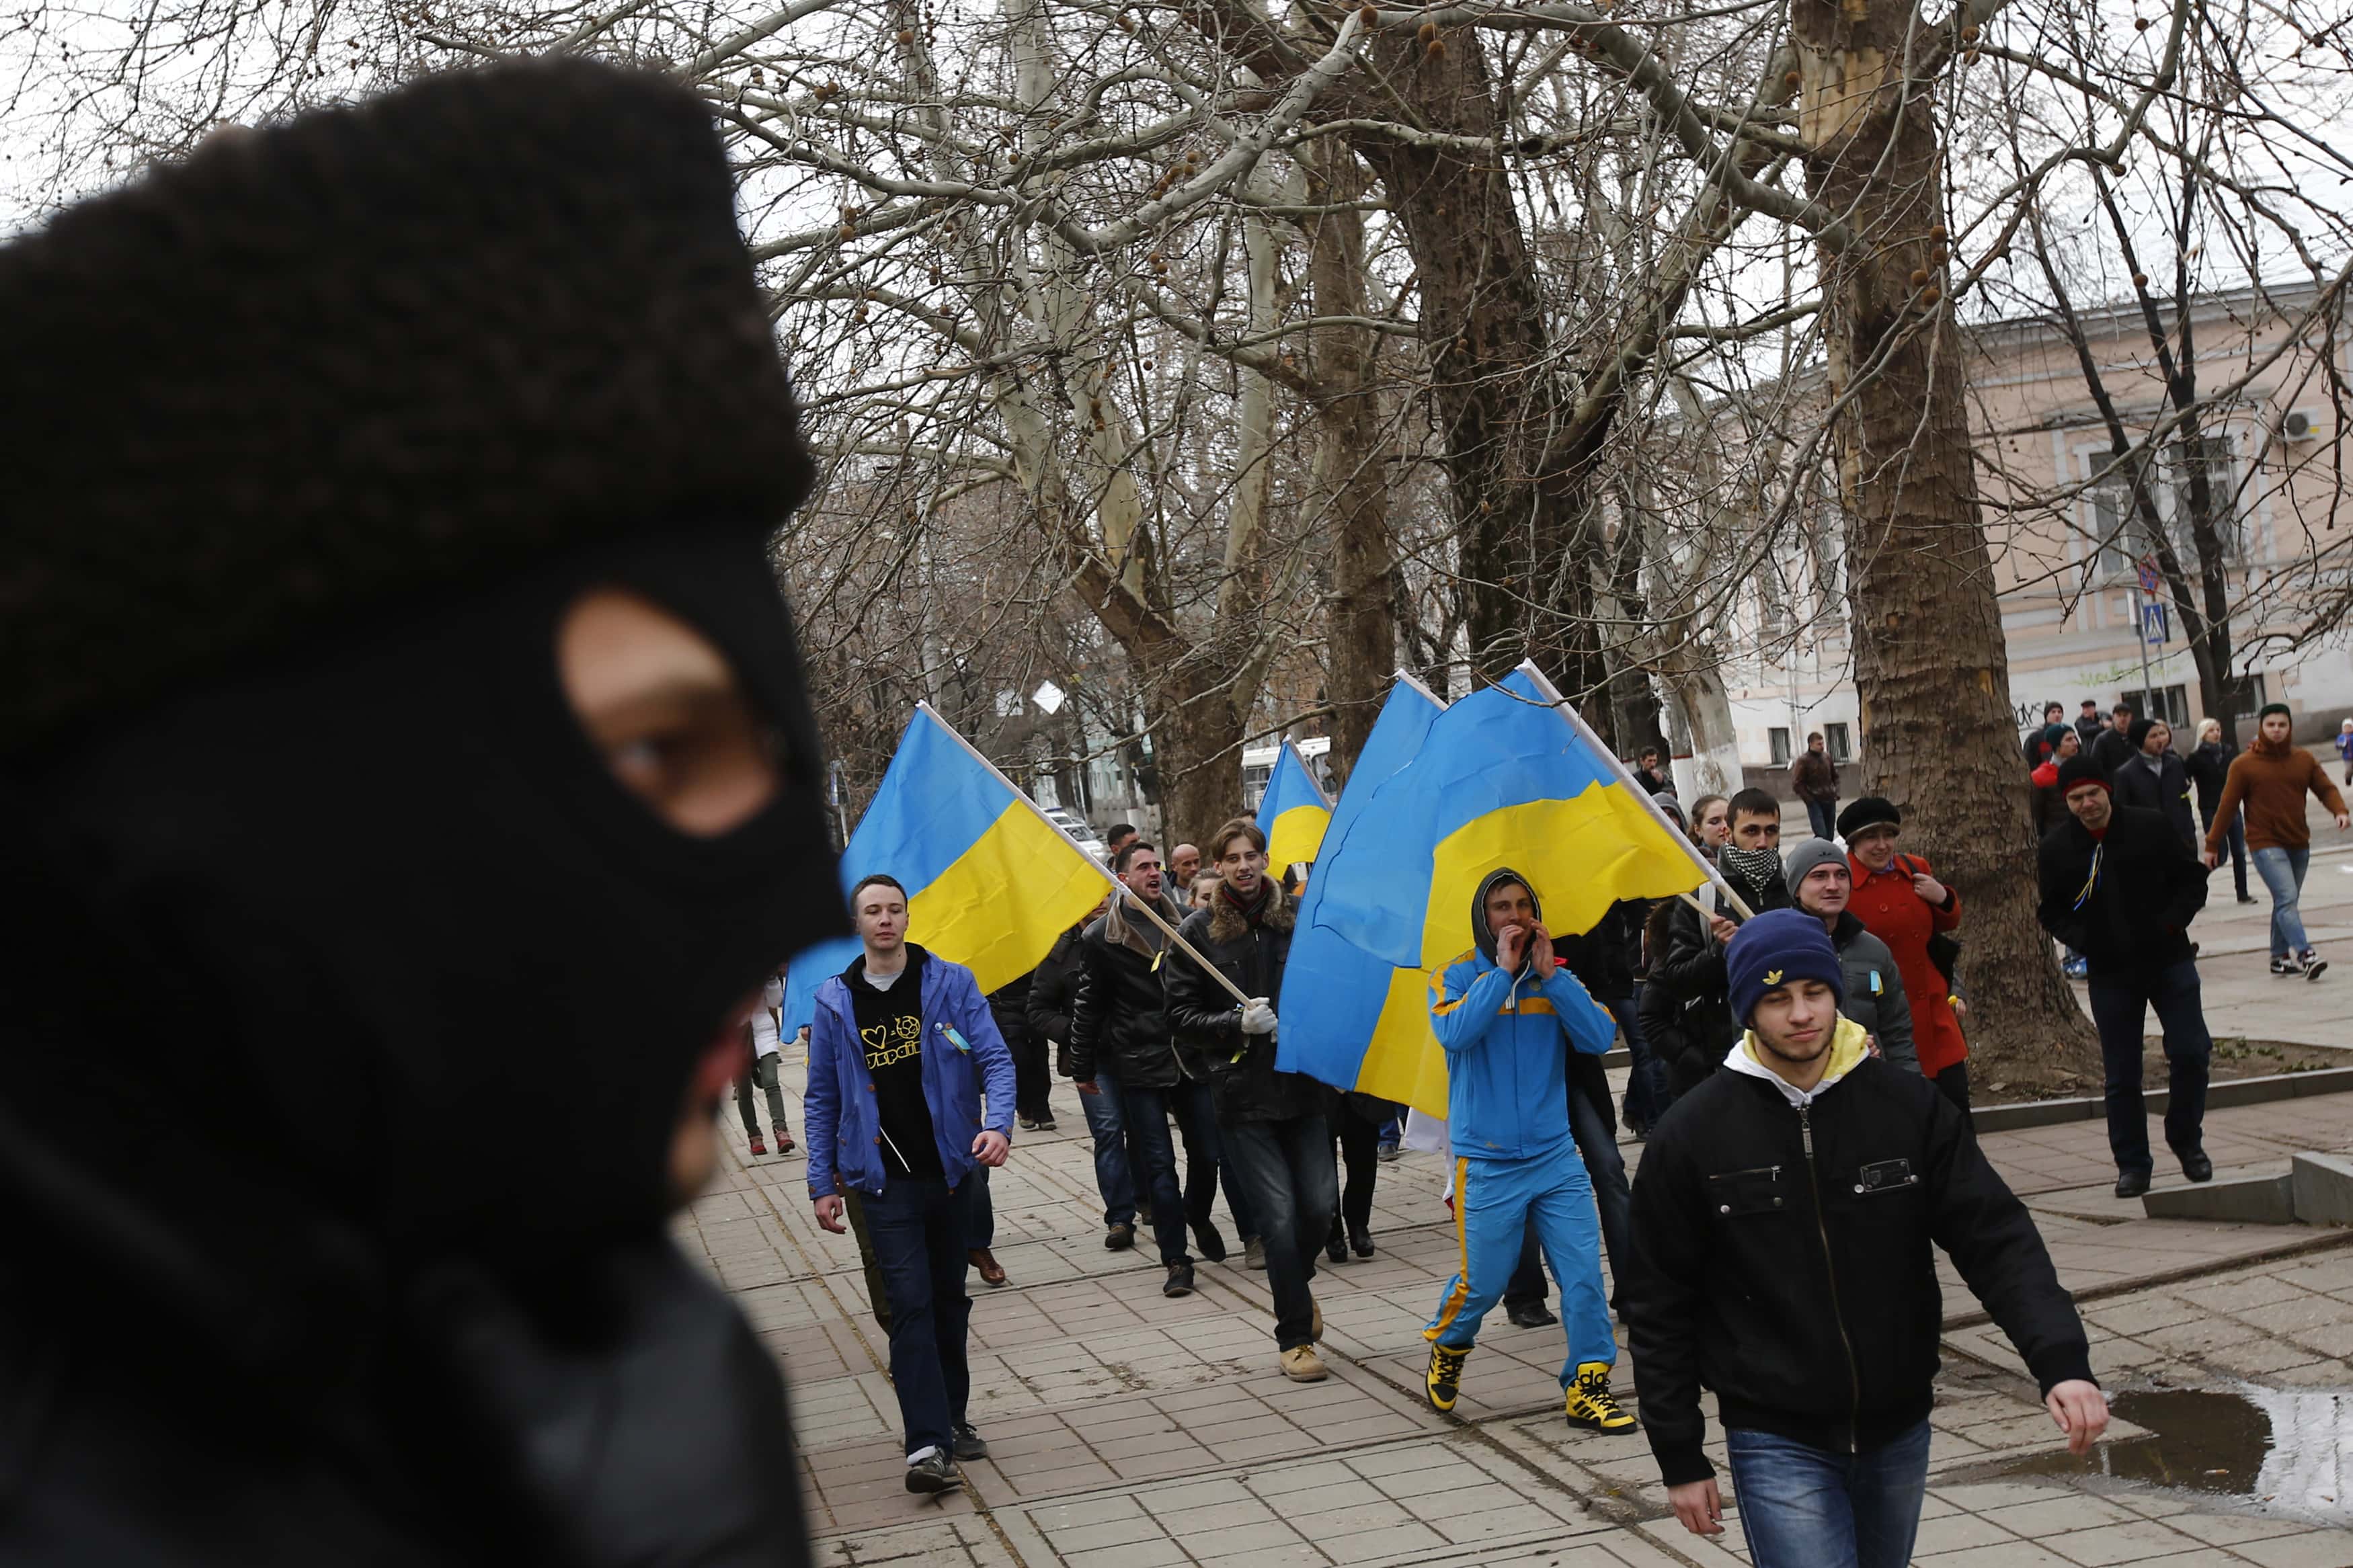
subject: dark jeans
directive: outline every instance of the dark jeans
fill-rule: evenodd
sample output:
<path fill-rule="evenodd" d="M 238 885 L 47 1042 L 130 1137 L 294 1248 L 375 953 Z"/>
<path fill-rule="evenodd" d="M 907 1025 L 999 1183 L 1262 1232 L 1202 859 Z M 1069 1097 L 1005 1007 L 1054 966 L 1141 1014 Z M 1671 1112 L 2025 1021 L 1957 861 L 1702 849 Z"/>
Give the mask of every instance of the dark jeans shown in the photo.
<path fill-rule="evenodd" d="M 1835 838 L 1835 819 L 1838 804 L 1834 801 L 1826 803 L 1809 800 L 1805 803 L 1812 835 L 1824 838 Z"/>
<path fill-rule="evenodd" d="M 1924 1500 L 1930 1438 L 1929 1423 L 1924 1419 L 1916 1427 L 1883 1446 L 1861 1453 L 1826 1451 L 1755 1428 L 1730 1428 L 1725 1436 L 1740 1521 L 1754 1568 L 1905 1568 L 1910 1562 Z"/>
<path fill-rule="evenodd" d="M 1050 1096 L 1051 1079 L 1048 1063 L 1048 1043 L 1043 1037 L 1024 1031 L 1018 1039 L 1007 1039 L 1015 1069 L 1017 1116 L 1032 1121 L 1051 1121 Z"/>
<path fill-rule="evenodd" d="M 786 1110 L 780 1082 L 780 1054 L 774 1052 L 755 1058 L 744 1075 L 735 1084 L 735 1100 L 744 1127 L 748 1137 L 761 1137 L 761 1129 L 755 1115 L 754 1092 L 755 1087 L 765 1091 L 773 1127 L 781 1138 L 788 1133 Z"/>
<path fill-rule="evenodd" d="M 2226 836 L 2232 859 L 2236 895 L 2242 900 L 2249 896 L 2247 847 L 2242 812 L 2234 810 L 2229 824 Z M 2211 817 L 2206 825 L 2211 831 Z"/>
<path fill-rule="evenodd" d="M 1672 1099 L 1665 1066 L 1651 1050 L 1638 1018 L 1642 984 L 1637 983 L 1630 996 L 1605 1000 L 1628 1046 L 1630 1073 L 1623 1106 L 1626 1116 L 1645 1131 L 1662 1115 Z"/>
<path fill-rule="evenodd" d="M 1121 1111 L 1125 1126 L 1129 1170 L 1135 1180 L 1139 1197 L 1149 1204 L 1151 1225 L 1163 1265 L 1190 1261 L 1187 1247 L 1185 1204 L 1178 1181 L 1176 1154 L 1168 1122 L 1170 1096 L 1176 1091 L 1121 1086 Z"/>
<path fill-rule="evenodd" d="M 1095 1077 L 1098 1093 L 1079 1093 L 1079 1102 L 1092 1138 L 1096 1181 L 1104 1206 L 1104 1226 L 1132 1225 L 1135 1218 L 1135 1189 L 1125 1146 L 1125 1127 L 1121 1088 L 1115 1076 L 1099 1068 Z"/>
<path fill-rule="evenodd" d="M 968 1180 L 953 1192 L 941 1179 L 892 1175 L 881 1195 L 863 1194 L 866 1226 L 891 1303 L 890 1370 L 902 1413 L 905 1453 L 951 1446 L 953 1427 L 965 1419 L 969 1391 L 966 1341 L 971 1302 L 965 1289 L 974 1183 Z"/>
<path fill-rule="evenodd" d="M 876 1259 L 863 1200 L 857 1190 L 844 1184 L 839 1188 L 845 1202 L 846 1216 L 860 1256 L 862 1273 L 872 1311 L 879 1326 L 887 1333 L 892 1322 L 887 1287 Z"/>
<path fill-rule="evenodd" d="M 984 1166 L 976 1166 L 966 1184 L 974 1189 L 970 1199 L 966 1246 L 968 1249 L 987 1250 L 993 1247 L 995 1223 L 994 1209 L 989 1186 L 989 1169 Z"/>
<path fill-rule="evenodd" d="M 1187 1079 L 1167 1093 L 1185 1150 L 1184 1204 L 1186 1223 L 1196 1227 L 1210 1222 L 1221 1170 L 1229 1208 L 1240 1237 L 1259 1236 L 1250 1198 L 1223 1158 L 1221 1131 L 1208 1083 Z"/>
<path fill-rule="evenodd" d="M 2153 1006 L 2159 1021 L 2168 1068 L 2168 1104 L 2164 1121 L 2166 1142 L 2178 1155 L 2200 1151 L 2212 1044 L 2201 1008 L 2200 983 L 2194 961 L 2183 959 L 2152 973 L 2091 974 L 2088 997 L 2102 1047 L 2105 1078 L 2105 1098 L 2109 1141 L 2120 1173 L 2149 1173 L 2153 1163 L 2147 1131 L 2143 1081 L 2145 1016 Z"/>
<path fill-rule="evenodd" d="M 1348 1235 L 1369 1235 L 1369 1219 L 1378 1165 L 1380 1128 L 1355 1111 L 1344 1100 L 1331 1110 L 1326 1118 L 1331 1135 L 1337 1142 L 1345 1170 L 1345 1183 L 1339 1194 L 1338 1210 L 1329 1235 L 1338 1237 L 1343 1224 Z"/>
<path fill-rule="evenodd" d="M 1970 1105 L 1968 1076 L 1966 1060 L 1954 1063 L 1936 1075 L 1931 1080 L 1943 1095 L 1956 1105 L 1962 1113 L 1965 1124 L 1973 1131 L 1974 1126 Z"/>
<path fill-rule="evenodd" d="M 1312 1343 L 1313 1299 L 1310 1291 L 1317 1254 L 1326 1237 L 1337 1198 L 1337 1178 L 1330 1133 L 1324 1116 L 1317 1114 L 1276 1121 L 1232 1122 L 1225 1127 L 1225 1146 L 1262 1227 L 1260 1231 L 1276 1318 L 1275 1337 L 1282 1351 Z"/>
<path fill-rule="evenodd" d="M 1594 1192 L 1604 1247 L 1610 1263 L 1613 1309 L 1617 1308 L 1621 1256 L 1630 1258 L 1630 1188 L 1622 1156 L 1598 1108 L 1572 1084 L 1567 1094 L 1573 1134 Z M 1530 1226 L 1524 1239 L 1520 1260 L 1503 1296 L 1506 1308 L 1544 1301 L 1547 1290 L 1535 1227 Z"/>

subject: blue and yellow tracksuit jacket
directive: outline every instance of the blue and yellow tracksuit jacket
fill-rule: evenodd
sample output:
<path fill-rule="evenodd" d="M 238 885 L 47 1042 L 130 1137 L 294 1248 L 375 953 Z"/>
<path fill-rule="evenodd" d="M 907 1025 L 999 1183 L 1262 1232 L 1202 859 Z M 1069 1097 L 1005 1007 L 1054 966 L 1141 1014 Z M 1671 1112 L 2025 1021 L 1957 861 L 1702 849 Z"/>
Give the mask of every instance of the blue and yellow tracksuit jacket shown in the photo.
<path fill-rule="evenodd" d="M 1554 1153 L 1573 1143 L 1568 1113 L 1563 1034 L 1575 1049 L 1596 1055 L 1608 1051 L 1615 1037 L 1615 1022 L 1564 966 L 1539 981 L 1530 967 L 1515 978 L 1474 950 L 1447 967 L 1433 996 L 1433 1026 L 1446 1053 L 1450 1081 L 1449 1134 L 1455 1154 L 1477 1159 L 1509 1160 Z"/>

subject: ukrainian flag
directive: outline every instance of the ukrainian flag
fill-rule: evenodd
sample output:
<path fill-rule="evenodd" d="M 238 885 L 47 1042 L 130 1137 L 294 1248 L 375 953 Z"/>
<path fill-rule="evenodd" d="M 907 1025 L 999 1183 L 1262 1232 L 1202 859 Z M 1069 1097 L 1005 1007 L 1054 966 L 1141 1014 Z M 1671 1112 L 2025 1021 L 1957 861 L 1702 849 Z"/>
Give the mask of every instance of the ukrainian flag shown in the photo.
<path fill-rule="evenodd" d="M 1302 896 L 1278 1009 L 1277 1068 L 1354 1088 L 1352 1073 L 1377 1031 L 1395 971 L 1389 963 L 1322 927 L 1317 918 L 1327 885 L 1320 866 Z M 1381 784 L 1414 760 L 1445 704 L 1408 674 L 1400 671 L 1342 789 L 1324 838 L 1335 846 L 1341 845 Z"/>
<path fill-rule="evenodd" d="M 870 873 L 892 876 L 908 890 L 909 938 L 934 954 L 969 967 L 985 994 L 1035 969 L 1060 933 L 1099 904 L 1109 887 L 1108 873 L 1043 816 L 1037 807 L 925 704 L 919 704 L 876 794 L 839 859 L 844 896 Z M 861 945 L 854 936 L 813 947 L 793 959 L 781 1015 L 787 1036 L 810 1020 L 816 989 L 858 957 Z"/>
<path fill-rule="evenodd" d="M 1356 1042 L 1311 1038 L 1293 1068 L 1329 1083 L 1398 1100 L 1440 1119 L 1447 1113 L 1445 1067 L 1429 1017 L 1445 968 L 1472 950 L 1470 899 L 1485 875 L 1508 865 L 1527 877 L 1541 897 L 1547 926 L 1562 935 L 1587 931 L 1616 900 L 1686 892 L 1708 879 L 1705 865 L 1539 671 L 1525 663 L 1503 681 L 1452 705 L 1433 719 L 1413 761 L 1378 783 L 1366 803 L 1331 839 L 1313 879 L 1314 938 L 1295 935 L 1284 988 L 1301 987 L 1296 1017 L 1316 998 L 1328 1006 L 1335 987 L 1364 987 L 1367 969 L 1324 958 L 1343 945 L 1390 967 L 1375 1026 Z"/>
<path fill-rule="evenodd" d="M 1277 878 L 1291 865 L 1315 860 L 1333 814 L 1331 803 L 1306 767 L 1293 742 L 1286 739 L 1282 744 L 1258 811 L 1257 825 L 1267 839 L 1268 862 Z"/>

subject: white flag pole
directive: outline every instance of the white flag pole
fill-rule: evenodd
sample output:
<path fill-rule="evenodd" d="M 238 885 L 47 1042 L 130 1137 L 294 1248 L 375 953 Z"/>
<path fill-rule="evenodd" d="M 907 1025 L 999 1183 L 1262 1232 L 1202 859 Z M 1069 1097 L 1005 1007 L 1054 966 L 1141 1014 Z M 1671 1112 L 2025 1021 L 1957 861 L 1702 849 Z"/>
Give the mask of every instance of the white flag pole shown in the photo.
<path fill-rule="evenodd" d="M 1556 711 L 1567 720 L 1592 750 L 1605 759 L 1620 782 L 1711 883 L 1739 910 L 1744 920 L 1753 918 L 1753 911 L 1683 832 L 1668 818 L 1647 790 L 1637 782 L 1611 749 L 1603 742 L 1533 661 L 1524 661 L 1517 668 L 1527 675 Z"/>
<path fill-rule="evenodd" d="M 917 710 L 932 720 L 1069 847 L 1086 865 L 1105 878 L 1113 894 L 1124 894 L 1130 904 L 1160 929 L 1168 940 L 1244 1006 L 1253 1000 L 1186 941 L 1164 917 L 1133 890 L 1106 866 L 1086 851 L 1068 831 L 1043 812 L 1031 798 L 923 700 L 917 702 Z"/>

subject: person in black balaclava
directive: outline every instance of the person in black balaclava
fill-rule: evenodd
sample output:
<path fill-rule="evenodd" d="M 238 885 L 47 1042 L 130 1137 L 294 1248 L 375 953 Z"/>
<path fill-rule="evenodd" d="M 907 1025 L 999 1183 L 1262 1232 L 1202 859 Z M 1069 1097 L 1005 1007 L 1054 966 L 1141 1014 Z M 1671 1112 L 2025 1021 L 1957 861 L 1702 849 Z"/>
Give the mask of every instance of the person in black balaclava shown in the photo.
<path fill-rule="evenodd" d="M 708 112 L 679 87 L 572 61 L 455 72 L 363 105 L 222 139 L 0 249 L 0 378 L 8 383 L 11 525 L 0 542 L 0 1560 L 12 1563 L 804 1563 L 807 1556 L 781 1378 L 735 1309 L 666 1239 L 665 1218 L 708 1178 L 742 1016 L 782 956 L 846 927 L 822 821 L 817 743 L 766 539 L 812 479 Z M 585 1136 L 555 1161 L 515 1126 L 554 1073 Z"/>

